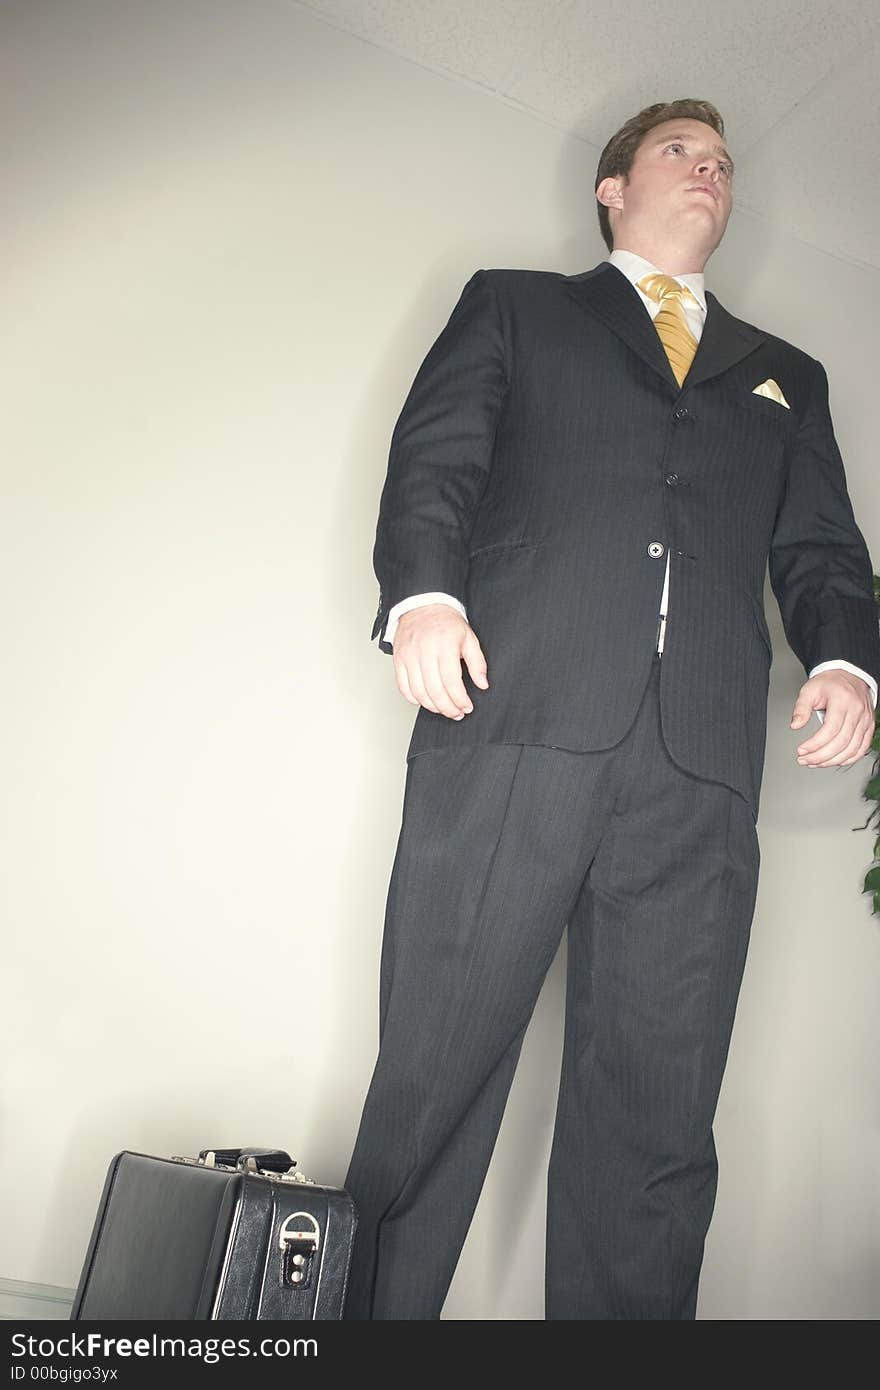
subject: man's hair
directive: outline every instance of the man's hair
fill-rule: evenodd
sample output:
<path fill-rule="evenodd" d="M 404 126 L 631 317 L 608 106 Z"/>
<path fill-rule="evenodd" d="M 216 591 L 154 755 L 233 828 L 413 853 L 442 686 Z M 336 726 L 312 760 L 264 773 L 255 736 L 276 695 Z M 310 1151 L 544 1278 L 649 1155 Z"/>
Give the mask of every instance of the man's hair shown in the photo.
<path fill-rule="evenodd" d="M 710 125 L 723 137 L 724 125 L 721 115 L 715 106 L 705 100 L 691 99 L 680 99 L 675 101 L 656 103 L 645 108 L 631 118 L 611 137 L 601 154 L 597 170 L 594 191 L 603 179 L 610 176 L 629 175 L 637 149 L 645 135 L 655 126 L 675 118 L 689 118 L 698 120 Z M 613 249 L 613 237 L 608 208 L 597 199 L 597 205 L 600 230 L 610 253 Z"/>

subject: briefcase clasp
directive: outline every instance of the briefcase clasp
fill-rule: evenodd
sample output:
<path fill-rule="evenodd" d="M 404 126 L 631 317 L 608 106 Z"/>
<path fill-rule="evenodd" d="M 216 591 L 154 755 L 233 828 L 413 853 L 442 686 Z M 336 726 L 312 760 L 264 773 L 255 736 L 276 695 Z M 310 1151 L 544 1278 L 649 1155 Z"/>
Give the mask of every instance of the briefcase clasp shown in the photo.
<path fill-rule="evenodd" d="M 279 1239 L 279 1246 L 281 1250 L 286 1250 L 287 1246 L 294 1243 L 302 1243 L 308 1245 L 309 1249 L 308 1253 L 315 1253 L 319 1246 L 320 1229 L 316 1220 L 309 1212 L 297 1211 L 287 1217 L 281 1227 Z M 303 1229 L 291 1230 L 287 1228 L 298 1218 L 302 1218 L 311 1223 L 313 1229 L 307 1230 Z"/>
<path fill-rule="evenodd" d="M 298 1211 L 289 1215 L 282 1224 L 279 1236 L 279 1247 L 283 1254 L 282 1269 L 282 1279 L 296 1285 L 307 1284 L 312 1261 L 311 1257 L 315 1255 L 319 1247 L 320 1229 L 314 1216 L 304 1211 Z M 303 1229 L 302 1221 L 310 1223 L 311 1229 Z M 299 1228 L 291 1229 L 292 1223 L 301 1222 Z"/>

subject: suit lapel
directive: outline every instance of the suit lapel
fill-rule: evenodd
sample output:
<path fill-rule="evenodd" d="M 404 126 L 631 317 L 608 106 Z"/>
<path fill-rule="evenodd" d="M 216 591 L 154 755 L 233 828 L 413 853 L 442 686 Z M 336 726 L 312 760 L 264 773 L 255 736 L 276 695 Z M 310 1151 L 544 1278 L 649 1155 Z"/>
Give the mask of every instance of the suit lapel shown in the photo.
<path fill-rule="evenodd" d="M 684 386 L 689 388 L 724 372 L 742 360 L 766 341 L 765 335 L 750 325 L 730 314 L 710 291 L 706 291 L 707 314 L 696 354 L 684 382 Z"/>
<path fill-rule="evenodd" d="M 591 270 L 563 279 L 565 291 L 587 312 L 596 315 L 615 333 L 678 394 L 679 387 L 656 329 L 637 291 L 627 277 L 609 262 L 604 261 Z M 707 314 L 698 348 L 682 389 L 694 386 L 729 369 L 763 343 L 766 339 L 758 330 L 731 315 L 711 292 L 706 291 Z"/>
<path fill-rule="evenodd" d="M 587 272 L 567 278 L 563 283 L 566 290 L 584 310 L 597 316 L 669 384 L 676 393 L 679 389 L 662 344 L 649 315 L 633 285 L 614 265 L 606 261 Z"/>

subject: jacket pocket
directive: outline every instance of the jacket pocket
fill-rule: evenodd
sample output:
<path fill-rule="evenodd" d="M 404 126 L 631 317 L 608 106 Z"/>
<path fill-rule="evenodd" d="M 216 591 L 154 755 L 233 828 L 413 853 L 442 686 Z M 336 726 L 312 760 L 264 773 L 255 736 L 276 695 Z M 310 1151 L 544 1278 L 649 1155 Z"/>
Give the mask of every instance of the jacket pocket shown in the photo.
<path fill-rule="evenodd" d="M 783 430 L 791 429 L 799 423 L 793 410 L 768 397 L 746 391 L 736 393 L 733 397 L 736 404 L 757 419 L 764 419 L 767 423 Z"/>
<path fill-rule="evenodd" d="M 515 542 L 499 542 L 477 548 L 469 553 L 469 560 L 472 561 L 485 558 L 490 558 L 521 550 L 536 548 L 541 542 L 536 540 L 523 539 Z"/>

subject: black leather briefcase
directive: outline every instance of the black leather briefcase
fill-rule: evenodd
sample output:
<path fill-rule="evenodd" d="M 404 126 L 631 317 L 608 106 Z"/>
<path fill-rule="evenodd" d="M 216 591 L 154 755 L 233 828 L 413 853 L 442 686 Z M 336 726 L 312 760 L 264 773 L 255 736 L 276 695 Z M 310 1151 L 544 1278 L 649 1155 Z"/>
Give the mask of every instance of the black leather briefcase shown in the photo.
<path fill-rule="evenodd" d="M 342 1317 L 357 1215 L 352 1198 L 344 1189 L 319 1185 L 296 1170 L 295 1162 L 284 1150 L 252 1149 L 201 1150 L 198 1159 L 175 1157 L 170 1160 L 123 1150 L 111 1162 L 71 1313 L 71 1320 L 336 1320 Z"/>

